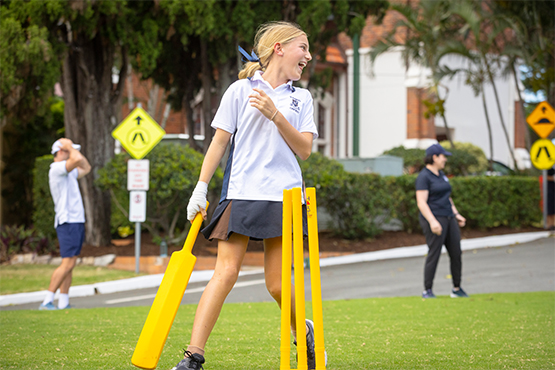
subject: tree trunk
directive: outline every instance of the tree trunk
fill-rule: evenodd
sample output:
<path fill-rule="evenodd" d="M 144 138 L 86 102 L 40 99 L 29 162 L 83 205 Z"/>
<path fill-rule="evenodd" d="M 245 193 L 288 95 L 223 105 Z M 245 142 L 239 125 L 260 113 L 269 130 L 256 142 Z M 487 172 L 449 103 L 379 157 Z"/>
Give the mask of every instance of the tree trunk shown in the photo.
<path fill-rule="evenodd" d="M 552 79 L 548 78 L 546 78 L 546 97 L 549 104 L 553 107 L 555 106 L 555 83 Z M 551 68 L 555 68 L 555 58 L 553 54 L 554 53 L 548 53 L 546 66 L 550 66 Z"/>
<path fill-rule="evenodd" d="M 490 67 L 487 60 L 484 55 L 484 60 L 486 67 L 487 73 L 493 88 L 497 106 L 499 116 L 501 125 L 505 135 L 509 151 L 511 155 L 513 161 L 514 169 L 518 171 L 518 168 L 515 157 L 514 153 L 514 149 L 511 144 L 510 139 L 503 117 L 500 103 L 497 90 Z"/>
<path fill-rule="evenodd" d="M 114 155 L 114 141 L 110 134 L 117 124 L 118 112 L 121 108 L 122 90 L 126 76 L 127 57 L 125 49 L 121 51 L 122 65 L 117 86 L 113 88 L 112 81 L 112 68 L 114 64 L 115 49 L 98 34 L 91 40 L 74 40 L 70 45 L 62 67 L 62 85 L 65 103 L 64 115 L 66 136 L 73 141 L 82 145 L 82 152 L 88 160 L 92 167 L 91 173 L 80 181 L 80 186 L 84 204 L 86 221 L 86 230 L 85 239 L 86 243 L 96 246 L 109 245 L 111 238 L 110 228 L 111 202 L 109 192 L 101 191 L 94 183 L 98 176 L 97 171 L 105 165 Z"/>
<path fill-rule="evenodd" d="M 5 116 L 3 116 L 0 120 L 0 227 L 4 226 L 3 221 L 3 208 L 2 183 L 3 185 L 2 178 L 2 174 L 4 169 L 3 154 L 2 156 L 3 150 L 3 130 L 6 125 L 7 121 Z"/>
<path fill-rule="evenodd" d="M 524 126 L 525 136 L 525 142 L 526 148 L 528 151 L 531 147 L 531 141 L 530 134 L 528 126 L 526 122 L 526 115 L 524 106 L 524 102 L 521 95 L 521 90 L 520 92 L 519 85 L 516 70 L 514 64 L 515 63 L 511 63 L 511 68 L 515 83 L 516 89 L 518 94 L 520 109 L 522 117 L 522 121 Z"/>
<path fill-rule="evenodd" d="M 232 59 L 230 59 L 225 62 L 219 65 L 219 71 L 218 76 L 219 74 L 218 89 L 218 97 L 217 101 L 220 102 L 223 95 L 228 88 L 232 82 L 231 74 L 232 64 Z"/>
<path fill-rule="evenodd" d="M 212 130 L 211 126 L 212 116 L 211 98 L 212 78 L 211 79 L 212 73 L 211 66 L 208 58 L 207 41 L 201 38 L 201 75 L 203 91 L 202 111 L 204 127 L 204 136 L 203 153 L 206 153 L 210 144 L 212 136 Z"/>
<path fill-rule="evenodd" d="M 452 139 L 447 120 L 444 113 L 440 113 L 440 115 L 442 119 L 446 133 L 447 138 L 452 148 L 455 148 L 455 145 Z M 439 84 L 439 80 L 436 80 L 435 76 L 436 74 L 435 69 L 432 68 L 432 74 L 435 86 L 435 90 L 437 95 L 437 99 L 441 101 L 440 93 L 439 89 L 440 85 Z M 442 105 L 442 109 L 444 109 L 443 103 Z M 447 87 L 446 90 L 448 91 Z"/>
<path fill-rule="evenodd" d="M 489 170 L 493 172 L 493 137 L 491 127 L 491 125 L 488 112 L 484 88 L 482 84 L 481 89 L 482 101 L 488 130 L 489 142 L 490 151 L 489 166 Z"/>
<path fill-rule="evenodd" d="M 448 125 L 447 120 L 444 113 L 441 113 L 440 115 L 442 119 L 444 126 L 446 134 L 446 136 L 452 148 L 456 148 L 451 136 L 451 134 L 449 130 L 449 126 Z M 439 85 L 436 89 L 437 93 L 437 97 L 440 101 L 441 99 L 441 98 L 439 94 Z"/>
<path fill-rule="evenodd" d="M 193 109 L 191 103 L 194 98 L 192 89 L 188 89 L 183 97 L 182 108 L 184 111 L 187 123 L 187 131 L 189 136 L 188 143 L 190 147 L 199 152 L 202 152 L 202 148 L 198 145 L 194 138 L 195 134 L 195 123 L 193 115 Z"/>

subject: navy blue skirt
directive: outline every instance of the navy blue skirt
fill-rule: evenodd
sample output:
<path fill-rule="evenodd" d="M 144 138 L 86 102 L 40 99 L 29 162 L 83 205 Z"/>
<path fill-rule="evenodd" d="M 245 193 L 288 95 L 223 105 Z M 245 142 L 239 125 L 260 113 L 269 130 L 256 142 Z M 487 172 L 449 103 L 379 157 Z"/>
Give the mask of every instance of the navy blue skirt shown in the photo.
<path fill-rule="evenodd" d="M 227 240 L 232 233 L 235 233 L 247 236 L 254 240 L 263 240 L 278 237 L 282 235 L 282 202 L 273 201 L 243 200 L 232 200 L 226 199 L 219 204 L 215 210 L 209 225 L 200 231 L 206 239 L 211 240 L 216 239 Z M 303 233 L 307 236 L 306 207 L 303 205 Z"/>

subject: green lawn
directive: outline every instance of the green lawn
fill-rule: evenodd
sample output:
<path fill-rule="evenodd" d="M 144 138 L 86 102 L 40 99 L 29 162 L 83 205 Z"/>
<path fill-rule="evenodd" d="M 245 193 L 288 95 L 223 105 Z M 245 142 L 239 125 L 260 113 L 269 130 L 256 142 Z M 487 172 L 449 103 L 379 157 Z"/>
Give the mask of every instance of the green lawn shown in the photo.
<path fill-rule="evenodd" d="M 17 264 L 19 265 L 8 265 L 0 267 L 0 295 L 44 290 L 48 289 L 51 276 L 57 266 L 47 265 Z M 89 284 L 120 279 L 130 278 L 137 276 L 134 272 L 110 269 L 104 267 L 88 266 L 76 266 L 73 272 L 73 286 Z"/>
<path fill-rule="evenodd" d="M 417 297 L 324 301 L 324 318 L 326 346 L 329 360 L 328 369 L 346 370 L 351 369 L 555 369 L 555 333 L 554 328 L 555 292 L 474 295 L 469 299 L 451 299 L 444 296 L 434 300 L 423 300 Z M 78 309 L 62 311 L 0 311 L 0 369 L 133 369 L 130 359 L 149 308 L 145 306 L 103 309 Z M 279 368 L 279 311 L 275 303 L 246 303 L 242 304 L 226 304 L 207 346 L 207 361 L 205 369 L 255 369 L 266 370 Z M 178 313 L 157 369 L 170 369 L 180 360 L 180 351 L 188 342 L 195 309 L 195 305 L 182 305 Z"/>

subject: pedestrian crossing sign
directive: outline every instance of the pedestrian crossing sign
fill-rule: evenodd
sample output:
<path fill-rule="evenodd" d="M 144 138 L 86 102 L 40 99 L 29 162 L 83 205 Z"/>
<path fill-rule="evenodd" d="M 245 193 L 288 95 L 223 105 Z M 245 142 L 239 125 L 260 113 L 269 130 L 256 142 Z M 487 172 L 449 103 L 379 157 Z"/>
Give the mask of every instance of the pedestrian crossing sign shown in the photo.
<path fill-rule="evenodd" d="M 536 168 L 542 170 L 547 170 L 553 167 L 555 163 L 555 145 L 548 139 L 538 139 L 532 146 L 530 152 L 531 161 Z"/>
<path fill-rule="evenodd" d="M 149 153 L 162 139 L 165 134 L 165 132 L 147 112 L 138 106 L 113 130 L 112 135 L 115 139 L 119 140 L 127 152 L 135 159 L 141 159 Z"/>

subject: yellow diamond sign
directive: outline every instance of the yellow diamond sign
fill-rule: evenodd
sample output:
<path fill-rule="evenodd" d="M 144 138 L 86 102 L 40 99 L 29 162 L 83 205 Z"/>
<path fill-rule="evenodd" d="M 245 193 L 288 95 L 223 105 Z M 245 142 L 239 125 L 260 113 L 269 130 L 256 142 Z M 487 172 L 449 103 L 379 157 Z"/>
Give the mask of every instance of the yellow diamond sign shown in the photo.
<path fill-rule="evenodd" d="M 136 159 L 141 159 L 153 149 L 156 144 L 158 144 L 165 134 L 165 132 L 147 112 L 141 108 L 137 107 L 116 127 L 112 133 L 113 137 L 121 142 L 122 145 L 129 154 Z"/>
<path fill-rule="evenodd" d="M 555 112 L 553 108 L 548 102 L 544 101 L 544 102 L 539 103 L 532 113 L 527 117 L 527 122 L 534 131 L 543 139 L 547 138 L 548 136 L 555 127 Z"/>
<path fill-rule="evenodd" d="M 553 167 L 555 163 L 555 145 L 548 139 L 538 139 L 532 146 L 530 152 L 531 160 L 534 166 L 538 169 L 543 170 L 547 170 Z"/>

